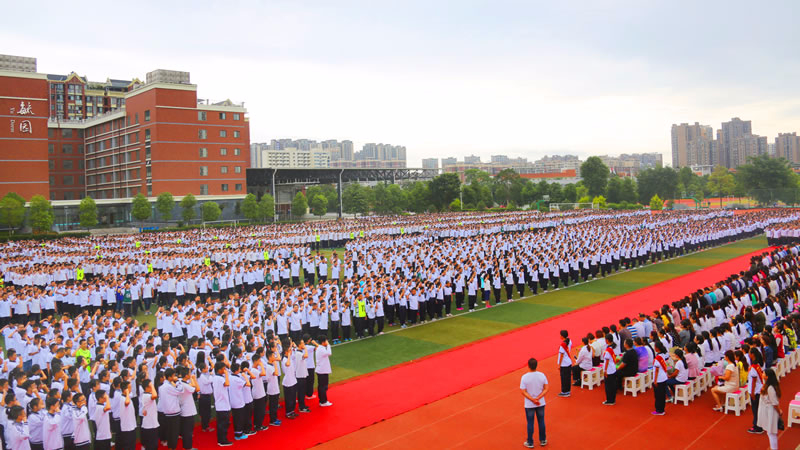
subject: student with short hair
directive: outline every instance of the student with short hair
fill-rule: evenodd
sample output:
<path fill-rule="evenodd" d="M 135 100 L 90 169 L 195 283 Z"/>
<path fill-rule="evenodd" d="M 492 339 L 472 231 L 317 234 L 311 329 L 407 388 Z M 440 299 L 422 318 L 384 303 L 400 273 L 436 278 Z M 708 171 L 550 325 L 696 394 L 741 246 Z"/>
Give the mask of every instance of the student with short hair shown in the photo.
<path fill-rule="evenodd" d="M 88 420 L 88 410 L 86 398 L 81 392 L 73 396 L 73 402 L 75 406 L 72 411 L 73 413 L 73 436 L 74 448 L 77 450 L 89 450 L 91 442 L 91 435 Z"/>
<path fill-rule="evenodd" d="M 141 395 L 139 396 L 140 410 L 142 417 L 140 433 L 140 441 L 144 450 L 157 450 L 158 444 L 158 431 L 159 427 L 157 409 L 157 403 L 158 395 L 155 388 L 150 379 L 146 378 L 141 382 Z"/>
<path fill-rule="evenodd" d="M 549 389 L 547 378 L 542 372 L 537 371 L 538 361 L 534 358 L 528 359 L 528 372 L 521 377 L 520 388 L 523 395 L 527 426 L 527 436 L 526 441 L 522 444 L 527 448 L 533 448 L 534 415 L 538 424 L 540 445 L 545 446 L 547 442 L 544 416 L 545 402 L 544 397 L 547 393 Z"/>
<path fill-rule="evenodd" d="M 131 399 L 131 383 L 128 381 L 123 381 L 120 386 L 122 397 L 120 403 L 120 430 L 115 443 L 115 448 L 122 450 L 134 450 L 136 446 L 136 438 L 137 420 L 134 405 Z"/>
<path fill-rule="evenodd" d="M 230 379 L 227 367 L 224 362 L 220 361 L 215 364 L 214 370 L 215 374 L 212 383 L 217 423 L 217 442 L 219 446 L 231 446 L 232 444 L 227 438 L 227 432 L 230 425 L 230 421 L 231 409 L 228 388 L 230 385 Z"/>
<path fill-rule="evenodd" d="M 61 431 L 61 422 L 62 418 L 60 414 L 60 399 L 55 397 L 48 397 L 46 401 L 47 413 L 45 417 L 43 429 L 43 446 L 44 450 L 56 450 L 63 449 L 64 443 Z"/>
<path fill-rule="evenodd" d="M 111 405 L 107 394 L 105 390 L 99 389 L 94 394 L 96 398 L 96 404 L 92 419 L 95 423 L 96 427 L 94 450 L 110 450 L 111 446 Z"/>

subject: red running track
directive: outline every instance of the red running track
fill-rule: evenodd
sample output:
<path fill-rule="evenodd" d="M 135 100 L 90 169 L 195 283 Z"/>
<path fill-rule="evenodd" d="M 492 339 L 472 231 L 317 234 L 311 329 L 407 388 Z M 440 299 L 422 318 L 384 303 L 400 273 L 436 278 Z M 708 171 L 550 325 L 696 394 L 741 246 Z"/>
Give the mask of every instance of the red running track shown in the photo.
<path fill-rule="evenodd" d="M 663 305 L 748 267 L 750 257 L 764 252 L 760 250 L 710 267 L 543 321 L 417 360 L 334 385 L 329 391 L 329 400 L 335 404 L 328 408 L 319 408 L 316 400 L 308 403 L 313 411 L 294 420 L 283 419 L 283 409 L 279 414 L 283 422 L 281 427 L 273 427 L 234 444 L 234 448 L 255 448 L 261 445 L 285 449 L 306 448 L 328 441 L 451 395 L 517 370 L 530 356 L 542 360 L 555 354 L 560 341 L 558 331 L 567 328 L 572 336 L 581 336 L 602 326 L 639 312 L 651 312 Z M 196 433 L 194 447 L 209 448 L 216 445 L 216 433 Z"/>

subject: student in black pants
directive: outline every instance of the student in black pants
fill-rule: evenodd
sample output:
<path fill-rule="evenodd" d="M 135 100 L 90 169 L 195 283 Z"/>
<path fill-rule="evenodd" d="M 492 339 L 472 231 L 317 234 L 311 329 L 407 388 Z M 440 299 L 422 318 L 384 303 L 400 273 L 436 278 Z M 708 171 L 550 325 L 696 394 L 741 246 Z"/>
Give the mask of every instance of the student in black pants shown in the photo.
<path fill-rule="evenodd" d="M 616 356 L 614 349 L 615 344 L 614 343 L 613 337 L 610 333 L 605 336 L 607 347 L 603 355 L 603 368 L 606 376 L 605 385 L 606 401 L 602 404 L 610 406 L 615 404 L 617 389 Z"/>
<path fill-rule="evenodd" d="M 558 361 L 560 372 L 561 389 L 558 395 L 561 397 L 566 397 L 570 396 L 571 390 L 571 386 L 572 366 L 574 362 L 571 352 L 571 342 L 568 336 L 567 330 L 560 330 L 560 336 L 562 340 L 558 352 Z"/>

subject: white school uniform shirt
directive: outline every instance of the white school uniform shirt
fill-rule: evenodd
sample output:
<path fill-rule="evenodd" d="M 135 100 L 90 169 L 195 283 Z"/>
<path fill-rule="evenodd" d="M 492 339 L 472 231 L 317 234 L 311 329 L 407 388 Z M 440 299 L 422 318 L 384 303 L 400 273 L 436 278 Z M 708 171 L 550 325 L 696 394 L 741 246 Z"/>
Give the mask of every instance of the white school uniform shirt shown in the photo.
<path fill-rule="evenodd" d="M 520 389 L 524 389 L 530 396 L 535 397 L 541 394 L 544 388 L 548 383 L 546 376 L 541 372 L 535 371 L 533 372 L 528 372 L 521 377 L 520 385 Z M 544 397 L 541 398 L 538 405 L 535 404 L 525 396 L 524 403 L 525 408 L 532 408 L 541 406 L 545 406 L 546 402 Z"/>

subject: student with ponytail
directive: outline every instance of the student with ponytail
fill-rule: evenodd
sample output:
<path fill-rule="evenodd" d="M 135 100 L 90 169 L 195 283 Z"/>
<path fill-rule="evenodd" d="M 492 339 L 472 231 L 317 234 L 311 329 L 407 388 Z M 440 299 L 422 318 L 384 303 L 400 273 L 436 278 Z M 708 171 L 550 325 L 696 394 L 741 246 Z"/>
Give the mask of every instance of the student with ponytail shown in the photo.
<path fill-rule="evenodd" d="M 605 387 L 606 399 L 603 403 L 603 405 L 611 406 L 615 404 L 617 390 L 616 355 L 614 349 L 616 345 L 611 334 L 606 334 L 605 337 L 607 345 L 602 357 L 603 370 L 605 374 Z"/>
<path fill-rule="evenodd" d="M 559 347 L 557 360 L 560 372 L 561 390 L 558 396 L 561 397 L 569 397 L 571 392 L 571 382 L 572 368 L 574 361 L 571 352 L 571 342 L 568 336 L 568 330 L 560 330 L 560 336 L 562 341 Z"/>
<path fill-rule="evenodd" d="M 660 416 L 665 414 L 665 410 L 666 398 L 668 375 L 666 362 L 662 356 L 667 351 L 662 342 L 658 341 L 655 344 L 656 354 L 653 365 L 653 378 L 655 385 L 654 389 L 655 405 L 655 409 L 651 414 Z"/>

